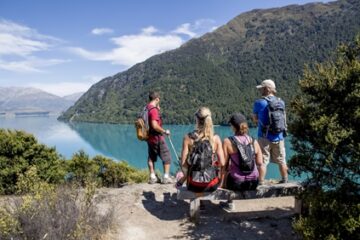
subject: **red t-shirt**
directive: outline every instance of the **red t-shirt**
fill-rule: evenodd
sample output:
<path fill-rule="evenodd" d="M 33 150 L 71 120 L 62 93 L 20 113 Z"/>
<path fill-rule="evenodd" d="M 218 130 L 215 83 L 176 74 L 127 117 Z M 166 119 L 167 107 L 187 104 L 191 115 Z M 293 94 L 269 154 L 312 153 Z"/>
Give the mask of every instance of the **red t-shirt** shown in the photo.
<path fill-rule="evenodd" d="M 159 109 L 150 104 L 148 104 L 147 107 L 148 109 L 152 109 L 148 112 L 149 130 L 149 137 L 148 142 L 151 143 L 156 143 L 159 141 L 164 139 L 164 136 L 160 133 L 153 129 L 151 125 L 151 121 L 155 120 L 161 128 L 162 126 L 162 121 Z"/>

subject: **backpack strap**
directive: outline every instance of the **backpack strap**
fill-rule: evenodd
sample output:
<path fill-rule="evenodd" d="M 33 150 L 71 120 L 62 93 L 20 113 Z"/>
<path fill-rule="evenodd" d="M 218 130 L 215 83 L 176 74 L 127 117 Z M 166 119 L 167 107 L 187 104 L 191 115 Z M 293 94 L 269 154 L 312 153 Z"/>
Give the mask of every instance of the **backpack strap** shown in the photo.
<path fill-rule="evenodd" d="M 240 143 L 240 142 L 235 136 L 231 136 L 229 137 L 228 137 L 231 142 L 236 146 L 238 150 L 240 155 L 242 156 L 246 153 L 242 152 L 244 151 L 244 150 L 243 146 L 247 144 L 244 144 Z M 252 144 L 254 148 L 254 142 L 252 138 L 252 137 L 249 136 L 249 144 Z M 241 151 L 242 149 L 243 151 Z"/>

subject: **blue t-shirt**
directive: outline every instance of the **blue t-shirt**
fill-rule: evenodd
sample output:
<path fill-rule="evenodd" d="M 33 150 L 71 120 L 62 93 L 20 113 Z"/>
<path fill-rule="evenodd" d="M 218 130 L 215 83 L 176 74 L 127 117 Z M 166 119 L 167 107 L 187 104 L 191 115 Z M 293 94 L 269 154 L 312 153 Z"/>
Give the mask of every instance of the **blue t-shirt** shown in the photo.
<path fill-rule="evenodd" d="M 269 115 L 267 107 L 268 103 L 265 99 L 262 98 L 255 101 L 253 108 L 253 114 L 258 116 L 258 137 L 265 137 L 269 140 L 273 142 L 282 140 L 284 139 L 283 134 L 282 132 L 277 134 L 273 134 L 269 132 L 267 134 L 262 132 L 262 126 L 270 124 L 269 123 Z"/>

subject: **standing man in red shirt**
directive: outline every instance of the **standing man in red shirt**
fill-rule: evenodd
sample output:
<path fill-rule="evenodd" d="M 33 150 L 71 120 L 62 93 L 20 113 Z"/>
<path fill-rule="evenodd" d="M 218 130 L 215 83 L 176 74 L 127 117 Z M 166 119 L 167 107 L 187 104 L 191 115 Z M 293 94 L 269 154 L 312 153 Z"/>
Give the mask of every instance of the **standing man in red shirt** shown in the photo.
<path fill-rule="evenodd" d="M 149 101 L 151 101 L 147 104 L 148 112 L 149 129 L 148 148 L 148 165 L 150 173 L 150 177 L 149 184 L 157 183 L 159 180 L 155 174 L 154 165 L 159 155 L 163 163 L 164 171 L 164 175 L 162 181 L 163 184 L 167 184 L 172 183 L 169 173 L 170 172 L 171 156 L 169 149 L 165 141 L 164 134 L 169 136 L 171 131 L 162 128 L 162 119 L 160 113 L 160 94 L 152 90 L 149 94 Z"/>

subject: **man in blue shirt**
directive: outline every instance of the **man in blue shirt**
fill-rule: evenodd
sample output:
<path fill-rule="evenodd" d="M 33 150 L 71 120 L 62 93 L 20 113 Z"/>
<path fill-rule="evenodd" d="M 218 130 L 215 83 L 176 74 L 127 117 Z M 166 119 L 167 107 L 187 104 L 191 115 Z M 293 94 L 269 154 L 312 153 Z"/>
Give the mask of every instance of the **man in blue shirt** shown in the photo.
<path fill-rule="evenodd" d="M 263 155 L 263 161 L 265 165 L 263 169 L 264 173 L 262 176 L 265 176 L 266 172 L 266 166 L 270 161 L 274 163 L 278 164 L 280 172 L 282 178 L 278 183 L 286 183 L 288 180 L 288 174 L 287 172 L 288 168 L 286 162 L 286 157 L 284 140 L 284 136 L 283 132 L 277 133 L 271 132 L 268 127 L 270 123 L 269 117 L 268 102 L 266 99 L 270 100 L 274 98 L 276 93 L 276 88 L 275 84 L 273 80 L 267 79 L 262 82 L 261 85 L 256 86 L 259 90 L 261 94 L 262 98 L 255 101 L 253 108 L 253 120 L 258 126 L 258 141 L 262 151 Z M 264 179 L 259 179 L 259 184 L 263 183 Z M 283 101 L 281 101 L 283 105 L 285 105 Z"/>

